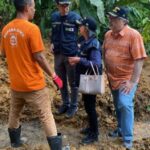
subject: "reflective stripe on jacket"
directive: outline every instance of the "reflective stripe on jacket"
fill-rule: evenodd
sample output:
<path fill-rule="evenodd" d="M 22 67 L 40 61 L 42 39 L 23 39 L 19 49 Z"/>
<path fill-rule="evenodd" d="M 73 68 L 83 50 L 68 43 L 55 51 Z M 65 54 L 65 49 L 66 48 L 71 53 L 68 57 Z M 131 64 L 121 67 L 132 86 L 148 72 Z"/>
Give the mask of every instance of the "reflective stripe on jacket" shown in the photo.
<path fill-rule="evenodd" d="M 65 16 L 61 16 L 59 12 L 54 12 L 52 15 L 51 22 L 52 20 L 52 35 L 51 40 L 54 45 L 54 53 L 61 53 L 67 56 L 75 56 L 77 52 L 78 47 L 77 46 L 78 30 L 78 26 L 77 21 L 81 19 L 81 17 L 76 13 L 71 11 Z"/>

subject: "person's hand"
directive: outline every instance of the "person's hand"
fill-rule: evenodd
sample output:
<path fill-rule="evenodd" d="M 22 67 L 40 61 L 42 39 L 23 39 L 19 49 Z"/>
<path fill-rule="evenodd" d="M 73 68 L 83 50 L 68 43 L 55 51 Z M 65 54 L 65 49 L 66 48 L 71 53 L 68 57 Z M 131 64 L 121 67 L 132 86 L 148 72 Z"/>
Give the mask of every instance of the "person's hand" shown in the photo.
<path fill-rule="evenodd" d="M 125 81 L 124 81 L 120 84 L 120 88 L 121 92 L 123 92 L 125 94 L 129 94 L 135 84 L 135 83 L 129 80 Z"/>
<path fill-rule="evenodd" d="M 54 46 L 51 42 L 50 49 L 50 51 L 53 55 L 54 51 Z"/>
<path fill-rule="evenodd" d="M 63 87 L 63 83 L 60 77 L 54 73 L 54 75 L 52 77 L 54 84 L 58 87 L 56 88 L 61 89 Z"/>
<path fill-rule="evenodd" d="M 74 65 L 78 63 L 79 63 L 80 59 L 80 57 L 68 57 L 68 62 L 69 60 L 70 65 Z"/>

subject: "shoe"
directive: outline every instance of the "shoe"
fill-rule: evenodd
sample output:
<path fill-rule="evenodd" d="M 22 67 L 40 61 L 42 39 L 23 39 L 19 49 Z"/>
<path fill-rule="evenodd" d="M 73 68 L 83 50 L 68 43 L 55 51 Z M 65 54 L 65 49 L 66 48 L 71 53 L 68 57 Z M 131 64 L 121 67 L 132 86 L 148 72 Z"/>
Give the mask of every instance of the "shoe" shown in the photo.
<path fill-rule="evenodd" d="M 111 137 L 115 138 L 116 137 L 122 137 L 122 135 L 120 131 L 118 130 L 120 129 L 117 129 L 113 131 L 108 133 L 108 136 Z"/>
<path fill-rule="evenodd" d="M 78 109 L 78 107 L 74 106 L 76 107 L 72 106 L 74 107 L 70 107 L 66 113 L 66 117 L 68 118 L 72 118 L 74 116 Z"/>
<path fill-rule="evenodd" d="M 123 142 L 123 146 L 128 150 L 130 150 L 131 149 L 133 144 L 132 141 L 128 140 L 130 141 L 125 141 Z"/>
<path fill-rule="evenodd" d="M 60 108 L 58 110 L 57 114 L 59 115 L 63 114 L 67 112 L 69 108 L 69 106 L 65 105 L 64 105 L 60 106 Z"/>
<path fill-rule="evenodd" d="M 82 128 L 80 131 L 80 133 L 86 135 L 90 132 L 90 128 L 88 127 L 86 128 Z"/>
<path fill-rule="evenodd" d="M 90 144 L 94 142 L 98 141 L 98 134 L 97 133 L 89 132 L 88 135 L 84 136 L 86 137 L 82 139 L 81 143 L 84 144 Z"/>

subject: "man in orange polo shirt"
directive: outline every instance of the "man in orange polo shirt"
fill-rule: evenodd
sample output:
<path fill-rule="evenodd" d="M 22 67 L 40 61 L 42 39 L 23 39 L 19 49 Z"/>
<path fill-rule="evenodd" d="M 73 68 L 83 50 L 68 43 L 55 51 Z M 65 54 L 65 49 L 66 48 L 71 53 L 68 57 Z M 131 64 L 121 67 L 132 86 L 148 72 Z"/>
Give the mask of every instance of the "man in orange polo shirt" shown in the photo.
<path fill-rule="evenodd" d="M 40 119 L 43 125 L 51 150 L 62 150 L 62 140 L 60 135 L 57 135 L 57 131 L 50 104 L 48 91 L 45 86 L 46 85 L 42 69 L 50 76 L 52 77 L 55 84 L 60 88 L 62 88 L 62 82 L 60 78 L 54 73 L 52 71 L 43 53 L 44 47 L 39 28 L 34 24 L 28 21 L 33 19 L 35 11 L 35 4 L 34 0 L 14 0 L 14 5 L 16 9 L 17 13 L 16 18 L 5 26 L 2 31 L 2 45 L 1 52 L 3 56 L 7 59 L 9 73 L 11 84 L 11 98 L 10 105 L 9 122 L 8 129 L 11 145 L 13 147 L 19 147 L 23 144 L 20 138 L 21 130 L 21 126 L 19 121 L 21 112 L 23 108 L 25 103 L 28 103 L 36 109 L 38 113 Z"/>
<path fill-rule="evenodd" d="M 118 128 L 112 132 L 108 135 L 114 137 L 118 136 L 122 136 L 124 146 L 129 149 L 132 147 L 133 135 L 134 113 L 133 103 L 133 99 L 135 94 L 142 69 L 143 64 L 144 60 L 147 56 L 146 55 L 142 38 L 139 32 L 132 28 L 128 26 L 127 11 L 124 7 L 116 7 L 113 11 L 108 13 L 108 17 L 110 26 L 110 30 L 105 34 L 104 45 L 103 43 L 105 65 L 108 78 L 114 101 L 116 113 L 118 124 Z"/>

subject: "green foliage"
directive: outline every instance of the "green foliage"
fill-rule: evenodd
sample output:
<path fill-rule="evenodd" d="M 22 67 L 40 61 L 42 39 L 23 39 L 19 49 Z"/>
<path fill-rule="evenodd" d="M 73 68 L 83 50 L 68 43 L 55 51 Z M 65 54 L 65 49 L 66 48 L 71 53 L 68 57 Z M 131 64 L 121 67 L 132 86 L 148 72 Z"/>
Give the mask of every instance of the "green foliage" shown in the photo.
<path fill-rule="evenodd" d="M 105 24 L 105 19 L 104 10 L 104 6 L 103 1 L 99 0 L 100 1 L 94 0 L 90 0 L 90 4 L 88 8 L 90 7 L 94 9 L 90 9 L 94 12 L 93 13 L 95 12 L 97 17 L 98 17 L 98 20 L 103 24 Z M 82 10 L 82 6 L 80 9 Z"/>
<path fill-rule="evenodd" d="M 13 18 L 15 14 L 15 10 L 13 6 L 10 4 L 9 0 L 0 0 L 0 16 L 4 17 L 3 18 L 3 24 L 7 23 L 8 21 L 9 20 Z"/>
<path fill-rule="evenodd" d="M 106 0 L 71 0 L 72 2 L 71 6 L 71 10 L 73 10 L 77 12 L 83 17 L 87 16 L 91 16 L 95 18 L 97 22 L 98 26 L 97 34 L 100 39 L 103 39 L 104 34 L 108 29 L 108 21 L 106 15 L 105 17 L 106 12 L 110 11 L 116 6 L 126 6 L 129 10 L 129 25 L 133 27 L 138 30 L 143 36 L 147 51 L 148 54 L 150 54 L 150 20 L 149 16 L 150 12 L 149 5 L 150 7 L 150 1 L 148 0 Z M 44 37 L 48 37 L 51 27 L 50 18 L 51 20 L 51 13 L 56 10 L 56 5 L 55 0 L 35 0 L 36 4 L 36 12 L 34 22 L 40 26 L 42 32 Z M 8 20 L 12 19 L 15 13 L 14 7 L 10 4 L 12 0 L 0 0 L 0 12 L 1 16 L 4 16 L 4 23 L 8 22 Z"/>
<path fill-rule="evenodd" d="M 51 13 L 56 9 L 55 4 L 53 1 L 54 0 L 37 0 L 36 3 L 36 12 L 34 20 L 34 22 L 40 26 L 43 36 L 43 37 L 47 37 L 49 36 L 50 26 L 50 21 Z"/>
<path fill-rule="evenodd" d="M 144 6 L 150 4 L 149 2 L 145 3 L 144 0 L 141 3 L 137 2 L 139 3 L 130 4 L 132 5 L 128 6 L 130 10 L 129 21 L 130 19 L 130 25 L 136 29 L 138 29 L 141 34 L 142 34 L 144 41 L 146 49 L 147 54 L 149 54 L 150 56 L 150 17 L 149 19 L 150 10 L 146 7 Z"/>
<path fill-rule="evenodd" d="M 97 30 L 97 34 L 100 36 L 101 35 L 103 26 L 106 26 L 106 24 L 104 12 L 104 5 L 103 1 L 99 0 L 100 1 L 94 0 L 88 0 L 84 1 L 80 1 L 79 6 L 78 8 L 82 17 L 85 17 L 90 16 L 94 17 L 97 22 L 97 23 L 99 27 Z"/>

